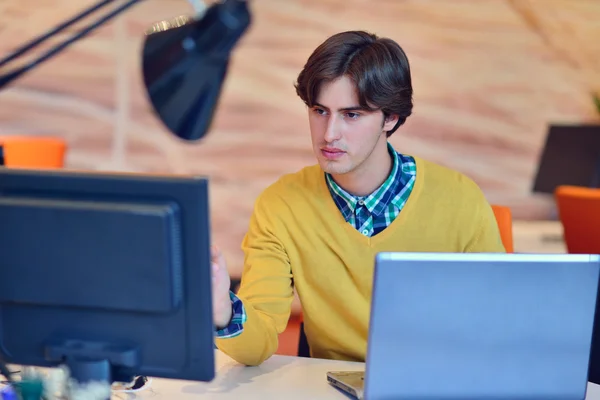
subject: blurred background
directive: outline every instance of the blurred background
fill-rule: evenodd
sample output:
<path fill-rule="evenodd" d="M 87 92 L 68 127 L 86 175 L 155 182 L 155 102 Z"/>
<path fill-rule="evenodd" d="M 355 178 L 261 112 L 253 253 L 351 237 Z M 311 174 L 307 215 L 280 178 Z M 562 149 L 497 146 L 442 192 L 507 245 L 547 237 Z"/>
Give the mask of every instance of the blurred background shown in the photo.
<path fill-rule="evenodd" d="M 507 206 L 513 211 L 515 251 L 565 251 L 553 196 L 531 191 L 550 124 L 600 124 L 600 115 L 591 94 L 600 90 L 600 0 L 412 0 L 256 0 L 251 3 L 254 23 L 235 51 L 216 118 L 207 138 L 194 144 L 184 143 L 170 134 L 150 110 L 141 79 L 140 53 L 145 29 L 157 21 L 193 12 L 186 0 L 147 0 L 0 93 L 0 136 L 55 137 L 67 143 L 63 167 L 72 169 L 203 175 L 210 176 L 213 241 L 224 249 L 233 276 L 238 276 L 242 266 L 241 244 L 256 195 L 284 173 L 292 172 L 315 162 L 312 154 L 305 106 L 296 95 L 292 84 L 312 51 L 329 36 L 340 31 L 362 29 L 396 40 L 405 49 L 412 66 L 415 112 L 391 140 L 397 149 L 462 171 L 480 185 L 491 203 Z M 0 5 L 0 53 L 4 53 L 92 4 L 91 0 L 1 0 Z"/>

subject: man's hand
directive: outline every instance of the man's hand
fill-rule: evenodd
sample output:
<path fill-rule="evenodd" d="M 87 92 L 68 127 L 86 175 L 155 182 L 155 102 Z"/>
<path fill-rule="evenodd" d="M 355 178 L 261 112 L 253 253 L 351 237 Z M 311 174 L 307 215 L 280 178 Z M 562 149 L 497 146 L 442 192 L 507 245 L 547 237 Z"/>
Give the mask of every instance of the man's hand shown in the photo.
<path fill-rule="evenodd" d="M 230 278 L 224 257 L 221 252 L 216 246 L 212 246 L 211 251 L 212 285 L 213 315 L 214 324 L 216 325 L 217 329 L 221 329 L 227 326 L 231 320 L 232 316 L 232 303 L 229 296 L 230 282 Z"/>

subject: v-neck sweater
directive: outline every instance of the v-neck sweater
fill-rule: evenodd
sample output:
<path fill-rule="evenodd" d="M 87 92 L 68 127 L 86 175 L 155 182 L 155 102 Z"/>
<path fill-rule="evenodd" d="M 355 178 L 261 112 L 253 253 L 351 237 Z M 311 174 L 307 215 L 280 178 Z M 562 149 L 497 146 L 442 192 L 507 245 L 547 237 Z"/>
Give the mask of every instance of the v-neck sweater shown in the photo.
<path fill-rule="evenodd" d="M 290 314 L 295 289 L 302 304 L 306 334 L 313 357 L 343 360 L 364 361 L 366 355 L 375 255 L 380 252 L 505 252 L 494 213 L 480 188 L 470 179 L 457 171 L 414 157 L 417 171 L 413 190 L 398 217 L 383 231 L 372 237 L 366 237 L 345 221 L 329 192 L 324 172 L 319 165 L 307 167 L 295 173 L 285 175 L 265 190 L 258 198 L 242 246 L 245 256 L 241 285 L 237 295 L 242 300 L 247 317 L 242 333 L 235 338 L 215 338 L 218 348 L 239 362 L 248 365 L 258 365 L 274 354 L 278 346 L 278 334 L 285 330 Z"/>

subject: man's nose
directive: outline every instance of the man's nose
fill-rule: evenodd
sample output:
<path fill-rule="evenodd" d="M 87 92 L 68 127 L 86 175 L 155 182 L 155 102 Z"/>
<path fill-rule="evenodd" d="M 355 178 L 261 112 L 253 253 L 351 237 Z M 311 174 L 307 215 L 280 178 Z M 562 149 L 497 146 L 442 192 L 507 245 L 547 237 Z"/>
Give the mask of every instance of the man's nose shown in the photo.
<path fill-rule="evenodd" d="M 327 125 L 326 131 L 324 136 L 324 140 L 329 143 L 335 142 L 341 138 L 341 130 L 339 124 L 339 119 L 334 116 L 330 116 L 328 120 Z"/>

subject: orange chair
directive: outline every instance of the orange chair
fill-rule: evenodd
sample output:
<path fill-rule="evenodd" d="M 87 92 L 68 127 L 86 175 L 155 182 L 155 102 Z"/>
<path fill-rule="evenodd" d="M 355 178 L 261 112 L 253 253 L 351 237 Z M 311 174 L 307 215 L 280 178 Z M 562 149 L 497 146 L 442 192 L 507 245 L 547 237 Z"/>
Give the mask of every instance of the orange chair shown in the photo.
<path fill-rule="evenodd" d="M 558 210 L 559 218 L 562 224 L 564 232 L 564 237 L 568 253 L 583 254 L 600 254 L 600 189 L 564 185 L 556 188 L 555 195 Z"/>
<path fill-rule="evenodd" d="M 495 205 L 491 205 L 500 231 L 500 235 L 504 246 L 507 253 L 514 253 L 514 246 L 512 226 L 512 216 L 510 208 L 505 206 Z"/>
<path fill-rule="evenodd" d="M 64 160 L 67 147 L 66 143 L 63 139 L 54 137 L 13 136 L 0 136 L 0 144 L 3 148 L 4 160 L 5 167 L 20 168 L 43 169 L 52 168 L 62 168 L 64 165 Z"/>

